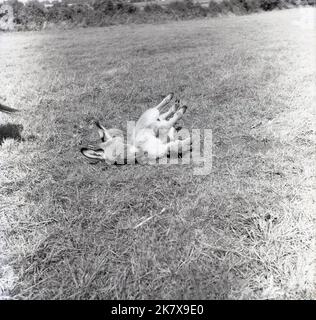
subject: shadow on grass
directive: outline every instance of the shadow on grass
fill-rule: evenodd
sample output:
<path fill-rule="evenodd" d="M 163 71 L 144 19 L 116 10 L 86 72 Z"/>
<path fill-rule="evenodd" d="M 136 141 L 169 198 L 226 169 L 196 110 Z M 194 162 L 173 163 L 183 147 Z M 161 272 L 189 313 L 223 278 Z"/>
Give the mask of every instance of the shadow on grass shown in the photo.
<path fill-rule="evenodd" d="M 23 126 L 20 124 L 6 123 L 8 124 L 4 124 L 0 125 L 0 145 L 3 143 L 4 139 L 8 139 L 9 138 L 14 139 L 18 141 L 20 141 L 22 140 L 21 133 L 23 129 Z"/>

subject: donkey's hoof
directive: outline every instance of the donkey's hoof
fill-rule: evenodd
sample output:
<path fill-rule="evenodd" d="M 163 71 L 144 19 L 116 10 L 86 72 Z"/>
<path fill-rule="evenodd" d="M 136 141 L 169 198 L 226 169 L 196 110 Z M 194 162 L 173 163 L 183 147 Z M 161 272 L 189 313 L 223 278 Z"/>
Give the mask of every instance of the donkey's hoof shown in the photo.
<path fill-rule="evenodd" d="M 171 91 L 167 96 L 170 100 L 173 99 L 174 95 L 173 91 L 172 93 Z"/>

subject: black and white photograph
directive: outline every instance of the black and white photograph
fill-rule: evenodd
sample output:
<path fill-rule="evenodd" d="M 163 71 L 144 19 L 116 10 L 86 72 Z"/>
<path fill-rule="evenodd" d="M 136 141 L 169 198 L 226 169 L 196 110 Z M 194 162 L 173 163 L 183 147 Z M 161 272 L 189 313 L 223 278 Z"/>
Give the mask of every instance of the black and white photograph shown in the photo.
<path fill-rule="evenodd" d="M 155 314 L 203 314 L 203 303 L 190 305 L 190 301 L 233 300 L 316 300 L 316 0 L 0 0 L 0 300 L 37 300 L 184 301 L 173 306 L 156 306 Z M 117 304 L 111 314 L 142 316 L 152 310 Z"/>

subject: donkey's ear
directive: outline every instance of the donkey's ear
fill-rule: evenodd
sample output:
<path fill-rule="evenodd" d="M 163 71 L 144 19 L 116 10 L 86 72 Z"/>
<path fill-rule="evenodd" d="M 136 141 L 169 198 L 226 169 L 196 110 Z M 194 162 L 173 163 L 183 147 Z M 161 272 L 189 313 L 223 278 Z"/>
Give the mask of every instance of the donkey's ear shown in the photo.
<path fill-rule="evenodd" d="M 18 110 L 11 108 L 0 103 L 0 111 L 2 112 L 9 113 L 13 113 L 18 111 Z"/>
<path fill-rule="evenodd" d="M 86 157 L 90 159 L 93 159 L 104 160 L 103 156 L 104 152 L 104 150 L 102 149 L 95 149 L 95 150 L 87 148 L 81 148 L 81 153 Z"/>
<path fill-rule="evenodd" d="M 102 142 L 104 142 L 108 140 L 112 139 L 112 137 L 108 130 L 103 126 L 101 125 L 99 121 L 95 121 L 95 125 L 97 126 L 99 135 Z"/>

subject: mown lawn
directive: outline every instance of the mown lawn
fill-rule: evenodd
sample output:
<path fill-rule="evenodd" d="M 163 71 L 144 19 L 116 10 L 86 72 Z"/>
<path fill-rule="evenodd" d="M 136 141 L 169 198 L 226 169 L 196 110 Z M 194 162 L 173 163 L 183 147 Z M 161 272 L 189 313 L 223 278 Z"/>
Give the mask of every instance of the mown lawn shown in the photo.
<path fill-rule="evenodd" d="M 3 298 L 33 299 L 214 299 L 315 298 L 315 91 L 315 30 L 301 23 L 302 14 L 315 14 L 315 9 L 309 8 L 214 19 L 174 22 L 161 25 L 136 25 L 72 30 L 0 34 L 0 100 L 22 111 L 14 116 L 0 115 L 0 134 L 18 138 L 17 125 L 22 125 L 21 141 L 5 138 L 0 148 L 0 288 Z M 124 129 L 127 120 L 136 120 L 142 111 L 158 102 L 161 96 L 173 90 L 189 107 L 182 125 L 188 128 L 213 129 L 213 171 L 207 176 L 193 176 L 193 165 L 133 166 L 107 167 L 101 163 L 92 165 L 80 155 L 80 146 L 97 138 L 93 123 L 97 119 L 107 126 Z M 154 218 L 135 228 L 143 220 L 156 214 Z"/>

